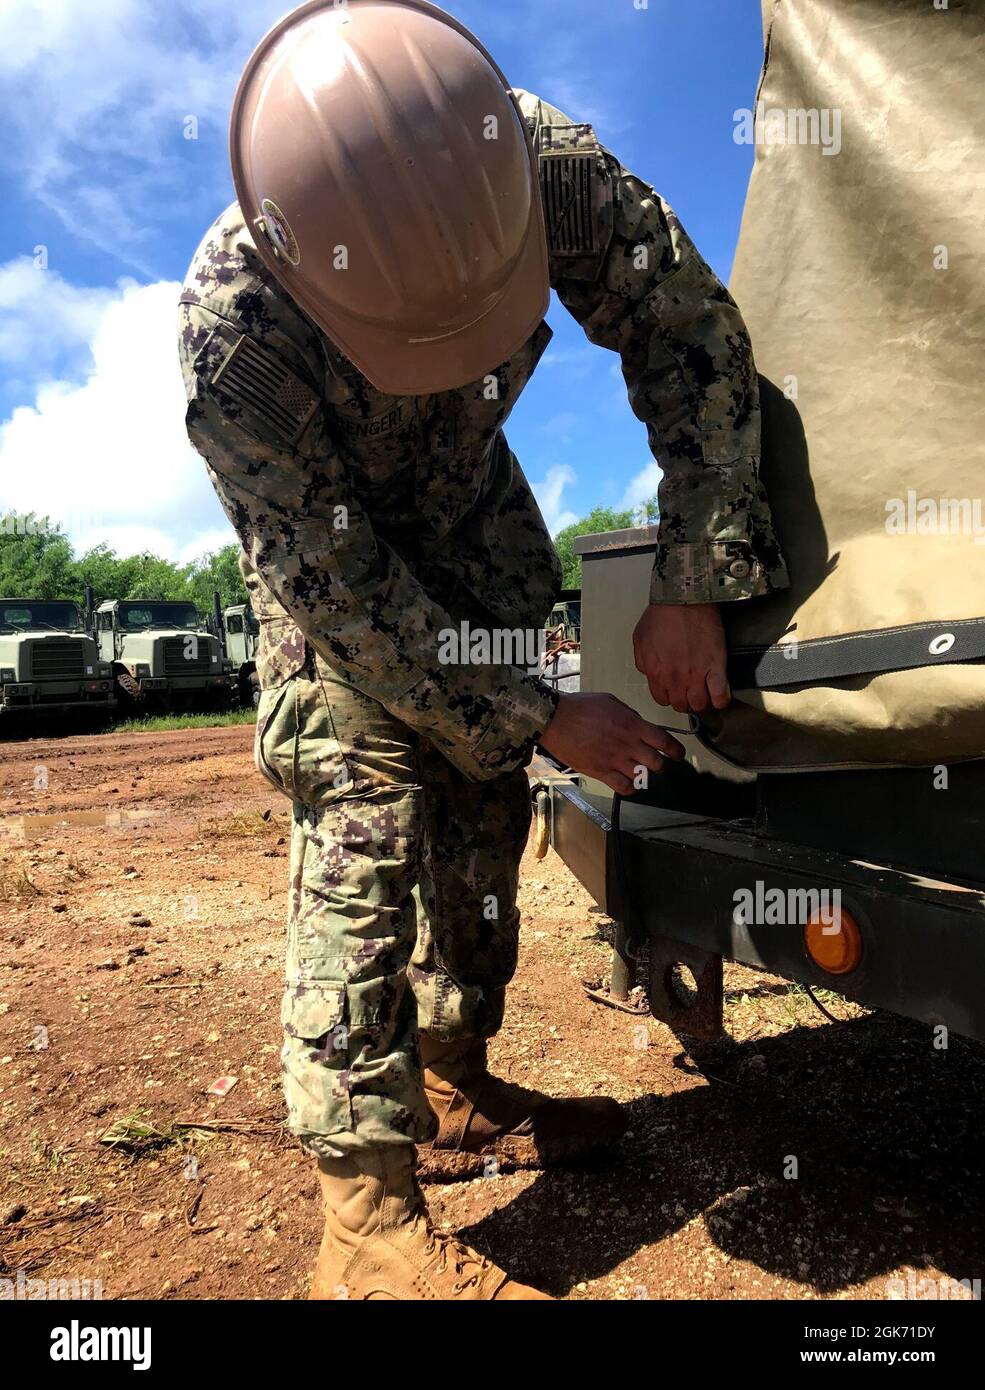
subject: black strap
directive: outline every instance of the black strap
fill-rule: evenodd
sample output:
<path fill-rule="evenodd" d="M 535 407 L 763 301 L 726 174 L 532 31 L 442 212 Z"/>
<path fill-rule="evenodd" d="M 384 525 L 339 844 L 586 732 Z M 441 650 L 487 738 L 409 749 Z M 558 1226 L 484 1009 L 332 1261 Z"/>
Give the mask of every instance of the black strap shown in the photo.
<path fill-rule="evenodd" d="M 821 685 L 853 677 L 899 670 L 985 661 L 985 617 L 972 619 L 923 623 L 765 647 L 737 647 L 730 650 L 728 672 L 731 685 L 736 689 L 771 689 L 799 685 Z"/>

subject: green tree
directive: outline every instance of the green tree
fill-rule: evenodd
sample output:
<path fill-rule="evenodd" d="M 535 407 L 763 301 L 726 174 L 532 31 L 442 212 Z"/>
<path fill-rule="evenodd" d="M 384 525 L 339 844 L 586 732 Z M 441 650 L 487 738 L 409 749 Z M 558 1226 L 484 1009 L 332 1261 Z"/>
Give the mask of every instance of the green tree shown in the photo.
<path fill-rule="evenodd" d="M 574 552 L 573 543 L 576 537 L 633 527 L 654 522 L 658 515 L 657 498 L 653 497 L 638 507 L 631 509 L 616 510 L 609 507 L 596 507 L 585 517 L 560 531 L 554 538 L 554 543 L 562 564 L 564 588 L 581 588 L 581 557 Z"/>
<path fill-rule="evenodd" d="M 0 517 L 0 596 L 45 599 L 69 598 L 81 601 L 81 593 L 78 589 L 71 544 L 57 526 L 32 513 L 24 515 L 8 514 Z"/>
<path fill-rule="evenodd" d="M 171 561 L 148 553 L 121 558 L 107 545 L 103 543 L 89 550 L 77 561 L 76 566 L 82 587 L 92 585 L 97 603 L 109 599 L 190 600 L 194 597 L 183 571 Z"/>
<path fill-rule="evenodd" d="M 233 543 L 183 566 L 150 553 L 121 557 L 103 542 L 76 559 L 68 538 L 45 518 L 12 515 L 0 517 L 0 594 L 9 597 L 72 599 L 81 605 L 86 585 L 91 585 L 98 603 L 110 598 L 190 601 L 204 614 L 211 610 L 213 590 L 219 591 L 223 607 L 247 601 L 238 565 L 239 547 Z M 631 527 L 657 520 L 657 499 L 653 497 L 637 509 L 594 508 L 586 517 L 559 532 L 554 542 L 562 563 L 564 588 L 579 588 L 581 583 L 581 561 L 572 548 L 575 537 Z"/>
<path fill-rule="evenodd" d="M 12 514 L 0 515 L 0 596 L 68 600 L 83 604 L 86 585 L 92 586 L 97 603 L 110 599 L 176 600 L 194 603 L 203 614 L 211 610 L 213 590 L 219 590 L 223 607 L 246 602 L 246 593 L 238 565 L 239 547 L 233 543 L 183 566 L 151 553 L 120 557 L 107 543 L 100 543 L 76 558 L 70 542 L 57 525 L 31 514 Z"/>
<path fill-rule="evenodd" d="M 247 596 L 238 564 L 240 549 L 237 544 L 231 544 L 218 551 L 207 554 L 186 567 L 185 572 L 190 589 L 190 593 L 200 610 L 211 611 L 213 591 L 219 591 L 223 608 L 246 602 Z"/>

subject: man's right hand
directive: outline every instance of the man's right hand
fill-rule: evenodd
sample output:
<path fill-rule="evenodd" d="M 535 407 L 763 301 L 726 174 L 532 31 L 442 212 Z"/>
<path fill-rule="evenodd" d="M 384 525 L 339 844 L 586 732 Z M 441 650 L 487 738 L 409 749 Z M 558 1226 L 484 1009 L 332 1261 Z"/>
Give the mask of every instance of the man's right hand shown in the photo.
<path fill-rule="evenodd" d="M 563 764 L 603 782 L 621 795 L 629 795 L 640 787 L 640 767 L 660 774 L 667 758 L 678 761 L 685 756 L 685 748 L 664 729 L 647 721 L 613 695 L 601 693 L 561 693 L 558 709 L 538 742 Z"/>

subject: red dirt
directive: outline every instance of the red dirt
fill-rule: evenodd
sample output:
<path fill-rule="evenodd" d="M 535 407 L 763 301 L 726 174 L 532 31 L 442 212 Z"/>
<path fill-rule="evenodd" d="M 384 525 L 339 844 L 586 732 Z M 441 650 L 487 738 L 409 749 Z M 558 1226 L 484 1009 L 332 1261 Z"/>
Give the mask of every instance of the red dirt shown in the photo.
<path fill-rule="evenodd" d="M 319 1236 L 316 1184 L 310 1162 L 281 1130 L 278 1015 L 286 893 L 288 810 L 252 769 L 249 726 L 155 734 L 90 736 L 0 744 L 0 1277 L 100 1279 L 105 1298 L 302 1298 Z M 436 1216 L 518 1276 L 564 1298 L 886 1298 L 891 1278 L 979 1279 L 982 1268 L 982 1049 L 957 1037 L 939 1053 L 927 1029 L 884 1014 L 827 1024 L 797 987 L 740 967 L 726 967 L 728 1042 L 692 1053 L 662 1025 L 606 1009 L 586 1000 L 581 981 L 606 973 L 610 925 L 554 854 L 524 863 L 522 961 L 492 1058 L 500 1072 L 553 1093 L 611 1093 L 628 1107 L 632 1130 L 616 1151 L 590 1168 L 501 1176 L 427 1188 Z M 137 1116 L 166 1137 L 135 1155 L 99 1143 L 110 1124 Z M 129 823 L 23 825 L 21 816 L 152 812 Z M 219 1122 L 232 1128 L 166 1139 L 176 1121 Z M 239 1079 L 225 1100 L 205 1094 L 221 1075 Z"/>

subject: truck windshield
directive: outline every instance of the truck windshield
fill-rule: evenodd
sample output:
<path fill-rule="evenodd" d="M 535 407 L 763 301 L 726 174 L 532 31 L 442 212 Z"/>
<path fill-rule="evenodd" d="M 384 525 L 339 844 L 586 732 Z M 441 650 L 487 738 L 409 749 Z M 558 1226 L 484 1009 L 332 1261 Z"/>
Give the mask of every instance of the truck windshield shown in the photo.
<path fill-rule="evenodd" d="M 0 629 L 8 631 L 48 630 L 63 631 L 82 631 L 79 611 L 74 603 L 55 601 L 0 601 Z"/>
<path fill-rule="evenodd" d="M 127 602 L 119 604 L 117 612 L 119 626 L 126 629 L 167 628 L 198 629 L 201 625 L 199 614 L 193 605 L 177 602 Z"/>

